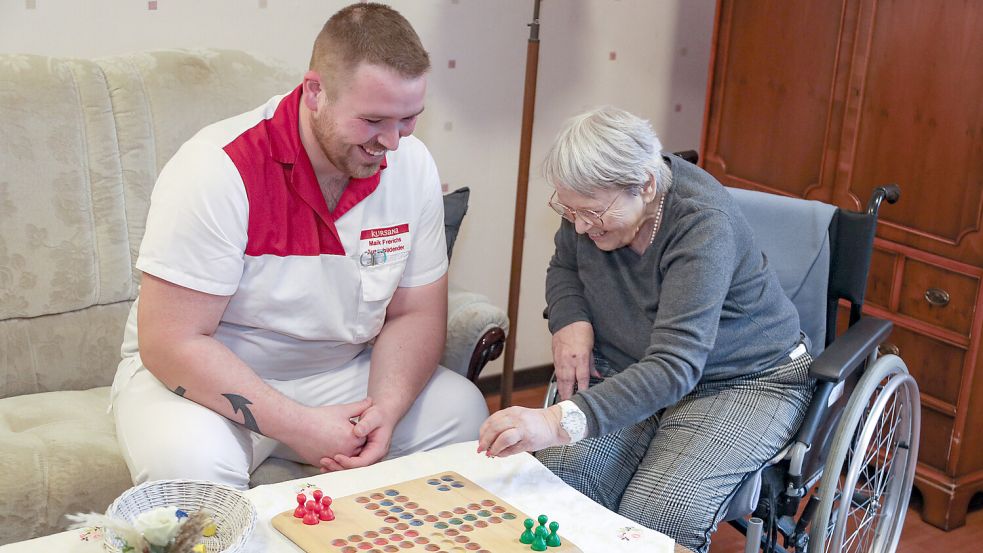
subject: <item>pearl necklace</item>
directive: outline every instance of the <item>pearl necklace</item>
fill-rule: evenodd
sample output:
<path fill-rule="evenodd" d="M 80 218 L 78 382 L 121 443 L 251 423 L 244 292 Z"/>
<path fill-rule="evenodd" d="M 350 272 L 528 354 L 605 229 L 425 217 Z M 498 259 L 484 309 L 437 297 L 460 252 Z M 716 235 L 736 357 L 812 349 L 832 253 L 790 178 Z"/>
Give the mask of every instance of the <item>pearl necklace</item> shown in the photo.
<path fill-rule="evenodd" d="M 649 245 L 653 244 L 658 230 L 659 230 L 661 222 L 666 195 L 666 193 L 664 193 L 661 198 L 659 204 L 655 217 L 652 230 L 650 236 Z"/>
<path fill-rule="evenodd" d="M 650 236 L 649 245 L 653 244 L 656 235 L 661 225 L 661 221 L 666 197 L 672 185 L 672 173 L 668 166 L 666 166 L 667 180 L 664 192 L 662 193 Z"/>

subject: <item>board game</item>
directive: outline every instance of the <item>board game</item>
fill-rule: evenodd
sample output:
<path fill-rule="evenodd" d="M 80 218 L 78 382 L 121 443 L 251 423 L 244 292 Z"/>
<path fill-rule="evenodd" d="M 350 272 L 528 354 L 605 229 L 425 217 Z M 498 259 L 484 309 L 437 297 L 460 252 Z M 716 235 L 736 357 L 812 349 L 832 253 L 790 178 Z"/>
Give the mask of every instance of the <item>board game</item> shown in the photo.
<path fill-rule="evenodd" d="M 538 513 L 526 515 L 493 494 L 455 472 L 443 472 L 437 474 L 335 499 L 325 497 L 323 511 L 318 506 L 317 512 L 321 519 L 315 524 L 311 501 L 304 495 L 298 495 L 298 505 L 273 517 L 271 525 L 307 553 L 392 553 L 404 551 L 496 553 L 518 551 L 582 552 L 563 536 L 560 525 L 574 523 L 570 521 L 561 521 L 553 526 L 549 542 L 561 541 L 557 547 L 522 543 L 536 534 L 527 519 L 537 519 L 539 525 L 546 527 L 547 517 Z"/>

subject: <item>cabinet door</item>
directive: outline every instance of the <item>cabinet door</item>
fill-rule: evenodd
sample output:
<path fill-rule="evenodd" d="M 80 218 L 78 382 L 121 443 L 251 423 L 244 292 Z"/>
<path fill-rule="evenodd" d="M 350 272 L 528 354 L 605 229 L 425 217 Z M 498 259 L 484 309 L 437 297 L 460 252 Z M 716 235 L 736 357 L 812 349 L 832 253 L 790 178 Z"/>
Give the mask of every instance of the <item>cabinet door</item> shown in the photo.
<path fill-rule="evenodd" d="M 836 151 L 843 103 L 838 100 L 837 83 L 845 82 L 842 64 L 837 64 L 842 22 L 853 25 L 857 2 L 849 0 L 837 7 L 824 0 L 790 2 L 786 0 L 720 1 L 713 65 L 702 149 L 705 168 L 725 184 L 829 201 L 832 188 L 830 168 Z"/>
<path fill-rule="evenodd" d="M 874 186 L 896 181 L 903 189 L 900 203 L 882 211 L 879 235 L 887 239 L 976 265 L 983 263 L 983 86 L 983 2 L 927 2 L 920 0 L 866 1 L 862 11 L 872 24 L 861 35 L 855 52 L 838 167 L 845 168 L 837 178 L 837 203 L 858 209 L 867 201 Z"/>

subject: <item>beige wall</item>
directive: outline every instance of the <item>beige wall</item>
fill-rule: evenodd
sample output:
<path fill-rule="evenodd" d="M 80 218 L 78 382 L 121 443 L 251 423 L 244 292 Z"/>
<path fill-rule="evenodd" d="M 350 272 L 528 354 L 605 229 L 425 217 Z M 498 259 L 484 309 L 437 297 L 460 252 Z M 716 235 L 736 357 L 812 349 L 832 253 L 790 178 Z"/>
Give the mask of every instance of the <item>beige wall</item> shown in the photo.
<path fill-rule="evenodd" d="M 516 368 L 550 363 L 549 335 L 541 318 L 545 269 L 552 251 L 552 235 L 558 220 L 545 204 L 550 190 L 537 172 L 544 154 L 564 118 L 601 103 L 621 106 L 651 120 L 668 150 L 697 148 L 702 117 L 714 11 L 714 0 L 546 0 L 542 1 L 540 63 L 522 283 Z M 434 67 L 426 112 L 416 132 L 428 144 L 450 189 L 469 185 L 472 191 L 471 209 L 459 236 L 451 269 L 451 282 L 484 293 L 504 308 L 507 303 L 511 242 L 526 45 L 533 0 L 397 0 L 389 2 L 414 24 L 431 53 Z M 348 1 L 329 0 L 0 0 L 0 52 L 90 57 L 157 48 L 221 47 L 242 49 L 301 71 L 307 64 L 311 42 L 326 18 Z M 501 370 L 499 360 L 489 371 Z"/>

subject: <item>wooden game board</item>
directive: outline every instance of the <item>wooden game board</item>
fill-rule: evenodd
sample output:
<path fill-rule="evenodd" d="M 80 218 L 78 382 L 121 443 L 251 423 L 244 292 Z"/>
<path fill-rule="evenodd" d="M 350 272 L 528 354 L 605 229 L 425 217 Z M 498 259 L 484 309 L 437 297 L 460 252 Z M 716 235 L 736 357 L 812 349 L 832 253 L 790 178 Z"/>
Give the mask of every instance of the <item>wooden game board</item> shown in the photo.
<path fill-rule="evenodd" d="M 307 553 L 391 553 L 405 551 L 494 553 L 531 550 L 529 545 L 520 543 L 519 537 L 524 530 L 523 522 L 528 516 L 491 493 L 455 472 L 445 472 L 333 500 L 331 506 L 336 520 L 306 526 L 302 520 L 293 516 L 295 505 L 271 519 L 273 526 Z M 561 520 L 558 534 L 563 542 L 561 546 L 548 548 L 549 553 L 582 552 L 564 537 L 562 525 L 575 523 Z"/>

